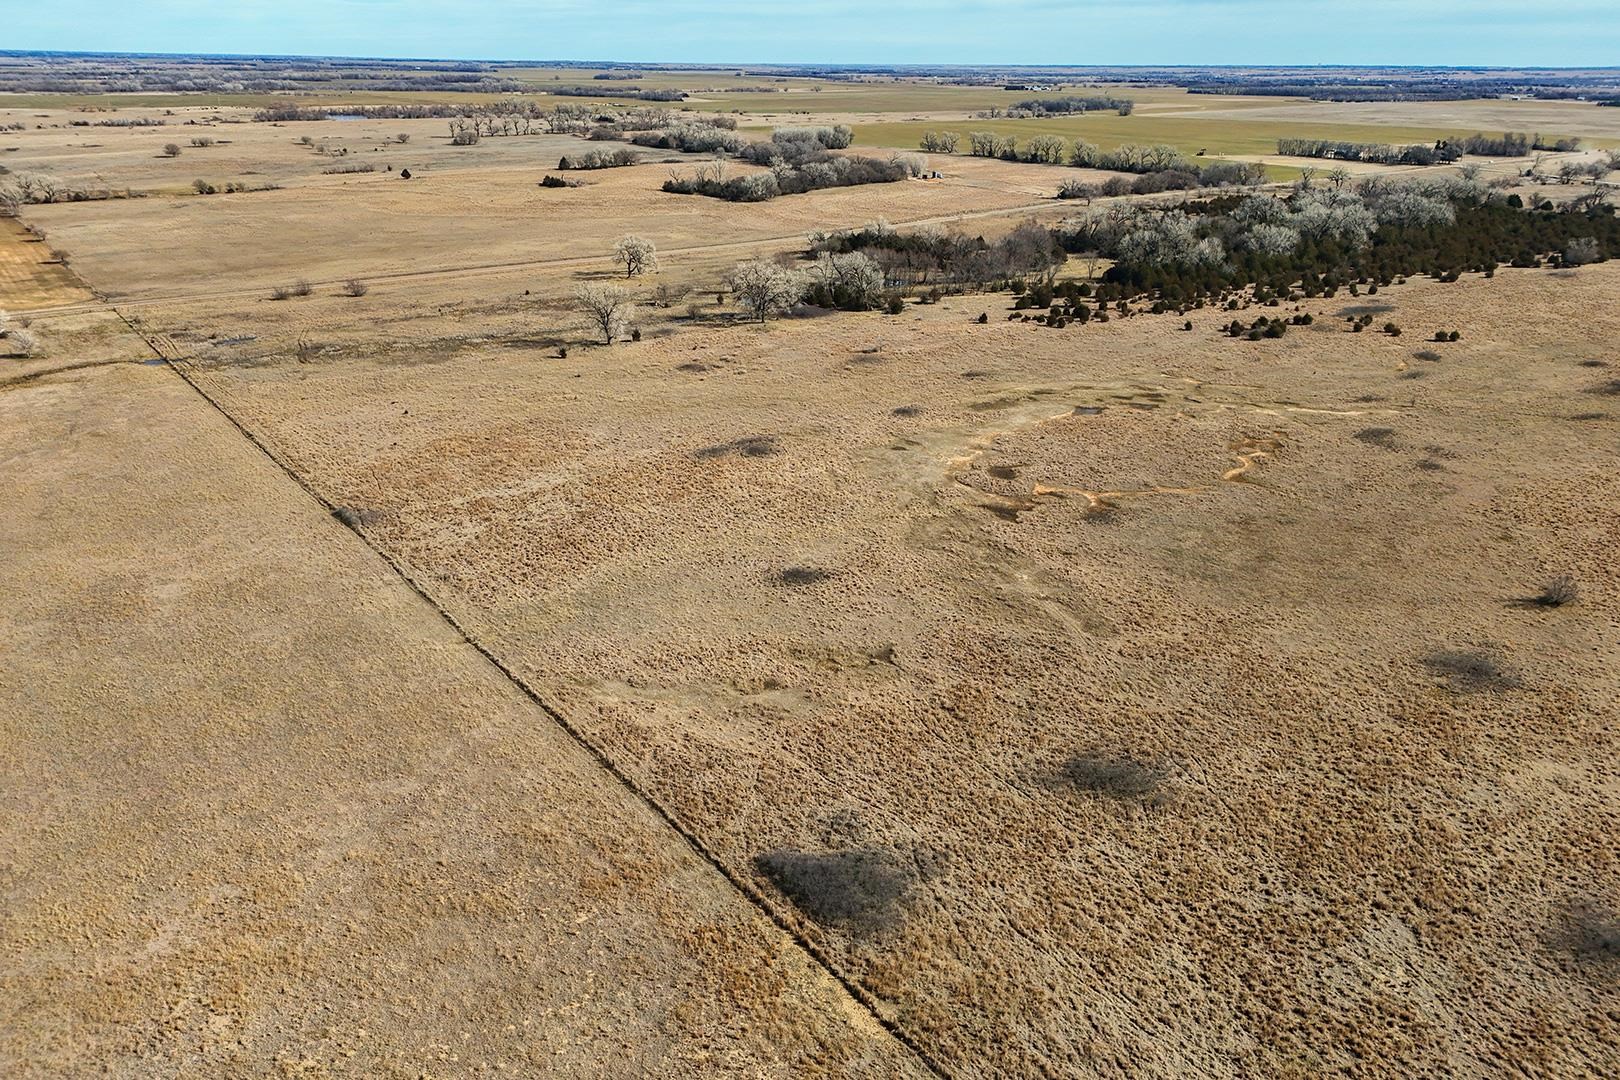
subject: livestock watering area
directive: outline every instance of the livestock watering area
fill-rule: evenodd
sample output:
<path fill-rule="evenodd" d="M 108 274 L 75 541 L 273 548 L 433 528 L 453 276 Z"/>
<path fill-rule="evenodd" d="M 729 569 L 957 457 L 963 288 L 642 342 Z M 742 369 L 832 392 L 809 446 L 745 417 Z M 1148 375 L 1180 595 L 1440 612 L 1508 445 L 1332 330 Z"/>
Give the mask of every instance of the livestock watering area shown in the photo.
<path fill-rule="evenodd" d="M 1254 73 L 965 73 L 490 64 L 447 91 L 435 67 L 327 65 L 298 93 L 172 61 L 186 91 L 116 61 L 5 59 L 0 76 L 0 774 L 0 1073 L 10 1076 L 1607 1076 L 1620 1068 L 1620 390 L 1620 107 L 1472 90 L 1394 101 L 1240 92 Z"/>

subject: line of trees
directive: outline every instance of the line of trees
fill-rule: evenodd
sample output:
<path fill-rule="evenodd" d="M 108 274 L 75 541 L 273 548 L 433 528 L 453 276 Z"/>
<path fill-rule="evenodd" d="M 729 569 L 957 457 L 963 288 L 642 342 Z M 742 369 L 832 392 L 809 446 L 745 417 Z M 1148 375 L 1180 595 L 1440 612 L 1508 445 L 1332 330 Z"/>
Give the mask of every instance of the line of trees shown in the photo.
<path fill-rule="evenodd" d="M 1545 139 L 1541 134 L 1531 134 L 1507 132 L 1499 136 L 1472 135 L 1457 142 L 1463 153 L 1480 156 L 1517 157 L 1525 156 L 1534 151 L 1571 152 L 1580 149 L 1580 140 L 1576 138 Z"/>
<path fill-rule="evenodd" d="M 785 194 L 798 194 L 825 188 L 895 182 L 919 175 L 924 167 L 919 155 L 895 155 L 887 161 L 864 156 L 849 155 L 837 156 L 823 153 L 823 156 L 795 164 L 779 160 L 766 172 L 752 173 L 726 178 L 723 161 L 700 164 L 690 176 L 674 175 L 663 183 L 662 191 L 677 194 L 696 194 L 733 201 L 750 202 L 764 201 Z"/>
<path fill-rule="evenodd" d="M 561 170 L 592 170 L 630 166 L 636 164 L 639 159 L 636 153 L 626 148 L 613 150 L 592 150 L 582 154 L 562 156 L 557 167 Z"/>
<path fill-rule="evenodd" d="M 629 88 L 577 86 L 553 86 L 546 88 L 545 93 L 559 96 L 627 98 L 640 101 L 669 102 L 685 100 L 688 95 L 683 91 L 676 89 L 637 89 Z"/>
<path fill-rule="evenodd" d="M 1278 154 L 1289 156 L 1330 159 L 1392 165 L 1409 165 L 1426 166 L 1456 161 L 1464 151 L 1443 141 L 1431 146 L 1426 144 L 1402 145 L 1378 144 L 1315 139 L 1285 138 L 1278 141 Z"/>
<path fill-rule="evenodd" d="M 973 156 L 1031 163 L 1061 165 L 1142 174 L 1175 170 L 1196 174 L 1200 173 L 1200 166 L 1180 150 L 1167 144 L 1123 144 L 1107 152 L 1084 140 L 1069 141 L 1056 135 L 1037 135 L 1025 141 L 1021 149 L 1015 137 L 987 131 L 973 131 L 968 134 L 968 153 Z M 923 132 L 922 149 L 938 152 L 953 152 L 958 144 L 954 133 Z"/>
<path fill-rule="evenodd" d="M 1028 116 L 1065 115 L 1098 111 L 1113 111 L 1122 116 L 1131 115 L 1134 110 L 1134 100 L 1108 95 L 1066 95 L 1057 97 L 1025 99 L 1016 103 L 1007 110 L 1007 116 Z"/>
<path fill-rule="evenodd" d="M 461 115 L 466 111 L 466 106 L 431 103 L 409 104 L 350 105 L 336 106 L 304 106 L 293 104 L 279 104 L 256 110 L 253 119 L 258 122 L 278 123 L 328 120 L 333 116 L 359 116 L 371 119 L 435 119 Z"/>
<path fill-rule="evenodd" d="M 1203 188 L 1253 186 L 1264 181 L 1264 170 L 1258 165 L 1241 162 L 1214 162 L 1195 171 L 1175 169 L 1144 173 L 1131 178 L 1117 175 L 1099 183 L 1076 180 L 1065 181 L 1056 193 L 1059 199 L 1083 200 L 1088 203 L 1097 198 L 1158 194 L 1162 192 Z"/>
<path fill-rule="evenodd" d="M 17 173 L 0 180 L 0 216 L 14 216 L 22 205 L 41 205 L 65 202 L 80 202 L 138 198 L 144 197 L 144 193 L 127 188 L 88 187 L 81 185 L 64 183 L 48 175 Z"/>
<path fill-rule="evenodd" d="M 683 123 L 659 129 L 632 133 L 628 139 L 634 144 L 651 148 L 673 150 L 689 153 L 738 153 L 745 144 L 745 140 L 733 130 L 706 123 Z"/>

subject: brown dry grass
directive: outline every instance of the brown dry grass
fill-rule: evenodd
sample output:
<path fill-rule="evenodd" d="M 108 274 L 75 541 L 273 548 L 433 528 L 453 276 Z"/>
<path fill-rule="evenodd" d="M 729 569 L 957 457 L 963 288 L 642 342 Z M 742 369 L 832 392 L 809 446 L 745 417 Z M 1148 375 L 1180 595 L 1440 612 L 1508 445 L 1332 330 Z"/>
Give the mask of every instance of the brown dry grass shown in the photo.
<path fill-rule="evenodd" d="M 1271 1076 L 1359 1061 L 1381 1071 L 1421 1072 L 1449 1059 L 1531 1061 L 1569 1073 L 1613 1063 L 1605 991 L 1545 947 L 1544 881 L 1571 872 L 1600 894 L 1618 884 L 1601 853 L 1613 828 L 1614 670 L 1602 659 L 1616 614 L 1611 525 L 1598 510 L 1618 497 L 1612 423 L 1566 420 L 1590 376 L 1573 362 L 1613 340 L 1615 271 L 1597 266 L 1566 280 L 1529 272 L 1387 290 L 1399 322 L 1464 326 L 1467 345 L 1418 384 L 1398 379 L 1410 350 L 1399 341 L 1335 332 L 1341 300 L 1312 304 L 1318 327 L 1262 344 L 1222 339 L 1211 311 L 1183 335 L 1177 319 L 1144 317 L 1064 331 L 970 319 L 996 301 L 968 297 L 894 319 L 875 315 L 704 331 L 552 359 L 542 350 L 488 342 L 438 347 L 467 317 L 401 317 L 397 352 L 354 346 L 318 365 L 242 364 L 204 348 L 206 385 L 334 498 L 384 511 L 379 540 L 744 874 L 761 853 L 821 851 L 832 818 L 853 812 L 865 822 L 859 847 L 930 861 L 897 929 L 876 936 L 803 922 L 923 1040 L 965 1070 Z M 1102 746 L 1104 759 L 1149 762 L 1166 777 L 1149 800 L 1087 797 L 1051 779 Z M 1587 582 L 1580 611 L 1529 613 L 1508 603 L 1555 566 Z M 1432 661 L 1440 653 L 1493 656 L 1513 675 L 1478 693 Z M 243 326 L 251 311 L 214 303 L 167 315 L 177 327 Z M 814 588 L 782 589 L 775 575 L 794 565 L 830 571 Z M 769 440 L 772 454 L 706 454 L 703 449 Z"/>
<path fill-rule="evenodd" d="M 121 364 L 0 389 L 1 589 L 8 598 L 0 619 L 0 861 L 7 898 L 0 921 L 0 1073 L 11 1076 L 685 1075 L 910 1075 L 911 1058 L 775 928 L 459 638 L 388 569 L 166 369 Z"/>
<path fill-rule="evenodd" d="M 0 217 L 0 307 L 16 310 L 63 305 L 89 300 L 92 295 L 56 257 L 49 244 L 29 232 L 18 219 Z"/>
<path fill-rule="evenodd" d="M 1617 439 L 1582 360 L 1613 353 L 1617 266 L 1383 290 L 1402 326 L 1458 326 L 1464 340 L 1409 381 L 1410 342 L 1337 332 L 1347 300 L 1312 302 L 1315 326 L 1255 344 L 1221 336 L 1217 311 L 1055 330 L 1001 320 L 1004 296 L 752 327 L 704 296 L 643 315 L 644 341 L 592 349 L 558 297 L 608 264 L 610 241 L 630 224 L 659 243 L 666 281 L 708 289 L 742 252 L 790 250 L 806 229 L 972 212 L 987 230 L 1019 216 L 1028 167 L 952 161 L 950 180 L 821 193 L 750 207 L 660 195 L 656 167 L 615 171 L 567 193 L 534 189 L 541 144 L 511 139 L 403 182 L 377 176 L 305 178 L 278 193 L 36 208 L 97 287 L 147 298 L 128 309 L 188 362 L 200 384 L 428 591 L 875 996 L 904 1030 L 961 1074 L 1209 1076 L 1615 1071 L 1617 988 L 1562 943 L 1572 903 L 1616 907 L 1615 674 Z M 125 365 L 0 390 L 16 499 L 3 511 L 15 580 L 41 597 L 9 614 L 13 776 L 52 762 L 52 781 L 10 786 L 58 832 L 3 833 L 25 897 L 5 942 L 27 962 L 15 1021 L 27 1064 L 156 1060 L 253 1071 L 280 1049 L 338 1063 L 353 1033 L 318 1035 L 323 1009 L 364 1017 L 372 1072 L 469 1041 L 528 1070 L 893 1071 L 895 1047 L 685 855 L 390 582 L 357 541 L 201 414 L 139 381 L 172 373 Z M 89 924 L 104 957 L 143 957 L 156 928 L 178 928 L 181 956 L 120 962 L 111 983 L 69 937 Z M 1581 601 L 1556 610 L 1515 602 L 1562 572 L 1581 582 Z M 72 354 L 96 319 L 52 315 L 39 328 Z M 244 128 L 278 169 L 289 130 Z M 315 280 L 315 296 L 270 304 L 263 285 Z M 368 830 L 361 873 L 339 860 L 353 828 Z M 244 1030 L 199 1011 L 217 999 L 254 1021 Z M 375 285 L 363 299 L 338 294 L 354 274 Z M 124 843 L 153 814 L 169 831 Z"/>

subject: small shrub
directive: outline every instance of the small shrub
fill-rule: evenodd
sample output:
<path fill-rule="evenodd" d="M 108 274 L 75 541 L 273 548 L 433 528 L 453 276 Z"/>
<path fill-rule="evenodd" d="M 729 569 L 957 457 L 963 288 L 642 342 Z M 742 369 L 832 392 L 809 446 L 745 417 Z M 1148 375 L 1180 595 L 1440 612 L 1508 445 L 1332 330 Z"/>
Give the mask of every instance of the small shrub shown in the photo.
<path fill-rule="evenodd" d="M 1383 332 L 1390 336 L 1400 336 L 1401 332 L 1400 328 L 1394 322 L 1389 322 L 1384 325 Z"/>
<path fill-rule="evenodd" d="M 1537 606 L 1556 608 L 1572 603 L 1578 598 L 1579 590 L 1576 581 L 1569 574 L 1561 574 L 1548 581 L 1537 595 L 1532 598 L 1532 603 Z"/>
<path fill-rule="evenodd" d="M 311 295 L 313 290 L 311 284 L 306 280 L 301 279 L 290 287 L 290 292 L 291 296 L 304 297 Z"/>
<path fill-rule="evenodd" d="M 364 282 L 358 279 L 352 278 L 346 281 L 342 287 L 342 290 L 345 295 L 356 298 L 365 296 L 369 291 L 369 286 Z"/>
<path fill-rule="evenodd" d="M 170 142 L 164 146 L 162 152 L 164 157 L 174 158 L 180 156 L 181 152 L 181 148 L 178 144 Z"/>
<path fill-rule="evenodd" d="M 858 934 L 872 934 L 897 924 L 900 906 L 913 882 L 913 875 L 893 853 L 879 849 L 865 848 L 822 853 L 781 850 L 756 855 L 754 867 L 797 907 L 816 922 L 840 927 Z"/>
<path fill-rule="evenodd" d="M 901 314 L 904 310 L 905 305 L 902 297 L 898 295 L 891 295 L 888 299 L 886 303 L 885 309 L 888 314 L 893 315 Z"/>
<path fill-rule="evenodd" d="M 1566 245 L 1563 255 L 1564 264 L 1570 266 L 1580 266 L 1599 261 L 1602 257 L 1602 250 L 1596 237 L 1587 236 L 1573 239 Z"/>

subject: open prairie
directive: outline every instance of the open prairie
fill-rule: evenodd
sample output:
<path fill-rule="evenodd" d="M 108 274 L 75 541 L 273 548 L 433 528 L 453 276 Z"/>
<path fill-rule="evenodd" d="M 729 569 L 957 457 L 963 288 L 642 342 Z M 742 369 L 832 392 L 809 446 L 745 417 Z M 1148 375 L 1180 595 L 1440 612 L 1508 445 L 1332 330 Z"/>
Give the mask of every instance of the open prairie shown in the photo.
<path fill-rule="evenodd" d="M 648 147 L 631 167 L 559 171 L 559 158 L 625 142 L 557 133 L 452 141 L 445 117 L 260 122 L 243 96 L 82 112 L 69 99 L 1 98 L 0 165 L 99 196 L 26 205 L 0 223 L 0 302 L 35 347 L 0 338 L 0 649 L 0 1074 L 149 1076 L 801 1075 L 1010 1077 L 1603 1076 L 1620 1071 L 1620 348 L 1620 260 L 1578 257 L 1586 236 L 1534 264 L 1232 289 L 1218 296 L 1099 299 L 1133 249 L 1073 244 L 1025 282 L 886 279 L 877 311 L 788 302 L 750 319 L 735 263 L 811 266 L 807 236 L 886 222 L 902 236 L 957 237 L 977 251 L 1076 219 L 1173 218 L 1183 203 L 1307 195 L 1253 178 L 1239 190 L 1099 194 L 1118 173 L 936 152 L 914 177 L 737 201 L 660 190 L 669 175 L 786 176 L 781 168 Z M 917 79 L 864 83 L 731 70 L 647 71 L 645 84 L 737 110 L 740 131 L 814 120 L 854 125 L 854 155 L 913 149 L 927 128 L 1053 134 L 1273 163 L 1278 137 L 1405 142 L 1530 128 L 1603 146 L 1620 109 L 1550 101 L 1325 102 L 1104 84 L 1138 101 L 1132 115 L 970 119 L 1030 93 Z M 1576 213 L 1522 208 L 1605 196 L 1553 170 L 1600 160 L 1587 148 L 1418 168 L 1355 162 L 1357 176 L 1469 178 L 1551 230 Z M 638 308 L 608 346 L 575 292 L 618 282 Z M 656 243 L 657 267 L 632 278 L 612 253 L 627 232 Z M 500 73 L 536 87 L 617 70 L 510 67 Z M 151 127 L 73 127 L 108 116 L 164 121 Z M 1034 300 L 1082 281 L 1088 303 Z"/>

